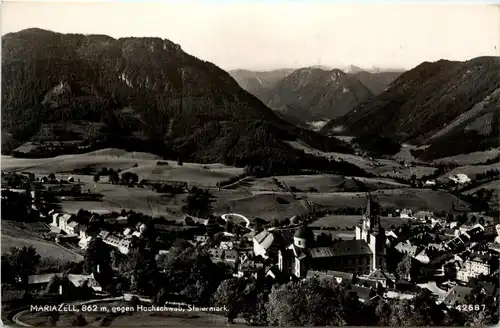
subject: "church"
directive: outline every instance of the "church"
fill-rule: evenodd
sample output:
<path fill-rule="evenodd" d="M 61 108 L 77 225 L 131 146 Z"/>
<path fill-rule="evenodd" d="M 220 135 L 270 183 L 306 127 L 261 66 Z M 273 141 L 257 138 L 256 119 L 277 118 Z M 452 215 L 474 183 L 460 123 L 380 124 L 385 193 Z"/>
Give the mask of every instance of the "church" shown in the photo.
<path fill-rule="evenodd" d="M 365 213 L 363 216 L 363 221 L 361 225 L 356 227 L 354 240 L 344 240 L 332 243 L 330 247 L 317 247 L 313 230 L 305 225 L 297 229 L 293 238 L 293 242 L 284 249 L 280 249 L 278 255 L 278 268 L 284 274 L 301 278 L 306 278 L 308 270 L 321 271 L 333 270 L 353 273 L 358 275 L 367 274 L 377 269 L 383 269 L 385 265 L 385 232 L 380 223 L 380 218 L 373 212 L 374 204 L 370 195 L 369 195 Z"/>

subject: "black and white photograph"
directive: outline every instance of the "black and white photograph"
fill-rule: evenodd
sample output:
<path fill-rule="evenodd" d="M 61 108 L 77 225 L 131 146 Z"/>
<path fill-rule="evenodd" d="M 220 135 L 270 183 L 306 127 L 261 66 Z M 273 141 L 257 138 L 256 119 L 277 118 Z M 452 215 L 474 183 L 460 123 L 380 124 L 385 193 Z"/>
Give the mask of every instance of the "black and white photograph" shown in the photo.
<path fill-rule="evenodd" d="M 499 324 L 500 270 L 500 5 L 486 3 L 258 0 L 74 1 L 6 1 L 1 2 L 1 230 L 1 323 L 9 327 L 113 327 L 388 326 L 395 327 L 494 326 Z"/>

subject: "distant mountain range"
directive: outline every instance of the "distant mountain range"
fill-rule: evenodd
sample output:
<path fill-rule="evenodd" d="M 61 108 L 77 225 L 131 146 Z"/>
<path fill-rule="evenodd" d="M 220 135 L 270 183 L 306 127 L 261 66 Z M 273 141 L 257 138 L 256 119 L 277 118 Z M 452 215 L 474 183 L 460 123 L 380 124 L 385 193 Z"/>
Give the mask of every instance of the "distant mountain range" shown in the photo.
<path fill-rule="evenodd" d="M 233 70 L 229 72 L 231 76 L 235 79 L 242 88 L 254 95 L 258 96 L 265 90 L 269 90 L 276 86 L 281 80 L 294 71 L 294 69 L 280 69 L 269 71 L 253 71 L 240 69 L 238 70 Z"/>
<path fill-rule="evenodd" d="M 61 142 L 81 141 L 87 147 L 116 147 L 156 153 L 169 158 L 181 157 L 184 161 L 217 162 L 239 165 L 257 165 L 289 169 L 291 164 L 307 167 L 326 167 L 330 165 L 323 159 L 316 159 L 287 145 L 286 140 L 301 140 L 314 147 L 344 152 L 352 151 L 346 144 L 311 131 L 299 128 L 283 120 L 257 98 L 241 88 L 229 74 L 211 63 L 200 60 L 184 52 L 178 44 L 158 38 L 124 38 L 116 39 L 103 35 L 62 34 L 39 29 L 30 29 L 6 35 L 2 39 L 2 153 L 10 153 L 26 141 L 43 145 Z M 339 167 L 356 170 L 354 166 L 340 162 Z"/>
<path fill-rule="evenodd" d="M 425 62 L 413 69 L 404 73 L 381 94 L 359 105 L 344 116 L 331 121 L 321 129 L 325 133 L 337 133 L 360 136 L 378 136 L 383 135 L 399 141 L 430 146 L 414 154 L 428 160 L 436 158 L 477 151 L 499 146 L 500 84 L 500 57 L 480 57 L 464 62 L 442 60 L 435 62 Z"/>
<path fill-rule="evenodd" d="M 357 105 L 378 94 L 385 90 L 390 83 L 399 76 L 402 72 L 385 72 L 371 73 L 351 64 L 341 70 L 323 66 L 315 66 L 293 70 L 287 69 L 264 72 L 255 72 L 238 70 L 229 72 L 242 87 L 260 99 L 271 108 L 275 110 L 285 119 L 297 125 L 306 126 L 310 123 L 324 121 L 344 115 Z"/>

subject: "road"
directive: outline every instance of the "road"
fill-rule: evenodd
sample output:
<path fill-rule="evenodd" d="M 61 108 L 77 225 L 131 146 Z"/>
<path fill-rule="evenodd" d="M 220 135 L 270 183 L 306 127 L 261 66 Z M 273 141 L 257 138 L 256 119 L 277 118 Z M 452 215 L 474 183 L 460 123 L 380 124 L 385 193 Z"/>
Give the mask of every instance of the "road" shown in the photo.
<path fill-rule="evenodd" d="M 250 226 L 250 220 L 244 216 L 240 214 L 234 213 L 229 213 L 221 215 L 221 218 L 226 221 L 228 221 L 229 218 L 227 217 L 234 216 L 240 218 L 246 222 L 246 228 L 247 228 L 253 231 L 252 227 L 251 229 Z"/>
<path fill-rule="evenodd" d="M 97 299 L 85 301 L 80 301 L 64 304 L 65 305 L 74 305 L 79 306 L 97 303 L 114 301 L 121 300 L 129 301 L 133 295 L 131 294 L 125 294 L 122 296 L 118 297 L 101 299 Z M 19 318 L 25 313 L 30 312 L 30 309 L 24 309 L 12 316 L 12 321 L 16 324 L 20 326 L 27 327 L 32 327 L 32 326 L 23 322 Z M 167 301 L 164 306 L 172 306 L 187 307 L 185 308 L 191 307 L 195 307 L 194 305 L 182 302 L 171 302 Z M 149 299 L 140 297 L 140 300 L 145 303 L 152 303 L 152 299 Z M 237 318 L 234 323 L 240 323 L 245 324 L 245 321 L 241 318 Z"/>

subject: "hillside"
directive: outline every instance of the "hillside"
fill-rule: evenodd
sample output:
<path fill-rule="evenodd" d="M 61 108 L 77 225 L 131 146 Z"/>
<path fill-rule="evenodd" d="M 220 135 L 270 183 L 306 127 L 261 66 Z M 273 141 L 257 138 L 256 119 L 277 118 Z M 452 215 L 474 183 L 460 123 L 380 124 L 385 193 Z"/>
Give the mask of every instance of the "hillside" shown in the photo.
<path fill-rule="evenodd" d="M 281 80 L 294 71 L 294 69 L 280 69 L 269 71 L 253 71 L 241 69 L 229 71 L 229 73 L 243 89 L 249 92 L 254 95 L 260 99 L 260 96 L 277 85 Z"/>
<path fill-rule="evenodd" d="M 403 73 L 398 71 L 376 72 L 361 71 L 350 74 L 359 80 L 375 95 L 379 94 L 386 90 L 386 88 Z"/>
<path fill-rule="evenodd" d="M 300 139 L 321 148 L 328 148 L 350 152 L 349 148 L 344 144 L 316 133 L 298 128 L 284 121 L 255 97 L 242 89 L 230 75 L 213 64 L 198 59 L 184 52 L 179 45 L 159 38 L 113 38 L 101 35 L 62 34 L 38 29 L 30 29 L 4 35 L 2 45 L 2 133 L 9 138 L 2 138 L 2 151 L 6 153 L 31 140 L 37 151 L 22 156 L 53 156 L 70 152 L 82 152 L 105 147 L 126 148 L 130 151 L 147 151 L 173 159 L 181 158 L 186 161 L 227 163 L 239 165 L 251 164 L 278 167 L 294 161 L 298 165 L 326 166 L 326 163 L 319 164 L 304 154 L 294 149 L 282 141 Z"/>
<path fill-rule="evenodd" d="M 396 140 L 419 145 L 429 145 L 431 146 L 414 154 L 423 159 L 432 159 L 498 147 L 498 117 L 500 110 L 498 95 L 500 84 L 500 59 L 495 57 L 480 57 L 464 62 L 455 62 L 443 60 L 431 63 L 425 62 L 413 69 L 404 73 L 390 85 L 388 89 L 370 101 L 360 105 L 346 115 L 330 122 L 321 131 L 325 133 L 342 130 L 344 134 L 350 134 L 359 136 L 382 135 L 388 136 Z"/>
<path fill-rule="evenodd" d="M 268 93 L 264 100 L 269 107 L 278 110 L 282 110 L 291 106 L 297 110 L 295 116 L 300 117 L 301 109 L 305 109 L 313 115 L 325 118 L 335 118 L 345 114 L 358 104 L 370 98 L 372 94 L 360 81 L 337 69 L 328 71 L 317 68 L 303 68 L 295 71 L 286 77 L 271 90 Z M 305 117 L 306 120 L 310 118 Z"/>

